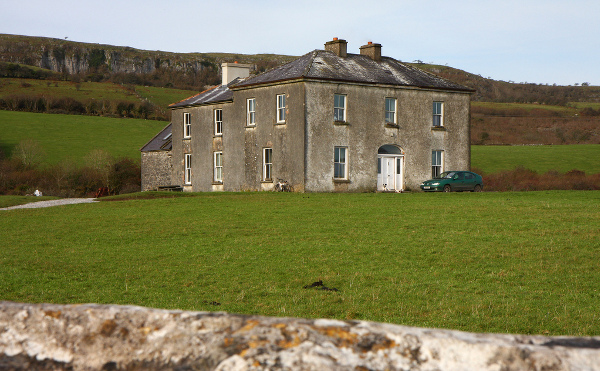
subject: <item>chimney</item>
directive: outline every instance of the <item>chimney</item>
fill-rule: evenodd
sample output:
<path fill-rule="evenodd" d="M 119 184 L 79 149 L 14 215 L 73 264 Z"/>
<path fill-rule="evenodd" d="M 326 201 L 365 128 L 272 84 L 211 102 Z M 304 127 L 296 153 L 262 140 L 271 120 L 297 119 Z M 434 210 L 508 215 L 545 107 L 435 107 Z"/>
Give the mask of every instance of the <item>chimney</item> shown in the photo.
<path fill-rule="evenodd" d="M 381 61 L 381 48 L 382 48 L 381 44 L 373 44 L 372 42 L 368 42 L 368 44 L 360 47 L 360 54 L 363 55 L 367 56 L 373 60 L 379 62 Z"/>
<path fill-rule="evenodd" d="M 325 43 L 325 50 L 328 51 L 332 52 L 338 56 L 341 57 L 347 57 L 347 44 L 346 40 L 340 39 L 339 41 L 337 37 L 333 37 L 335 38 L 331 41 Z"/>
<path fill-rule="evenodd" d="M 249 77 L 250 70 L 252 66 L 251 64 L 240 64 L 236 61 L 235 63 L 222 63 L 222 85 L 227 85 L 232 81 L 237 78 L 244 78 Z"/>

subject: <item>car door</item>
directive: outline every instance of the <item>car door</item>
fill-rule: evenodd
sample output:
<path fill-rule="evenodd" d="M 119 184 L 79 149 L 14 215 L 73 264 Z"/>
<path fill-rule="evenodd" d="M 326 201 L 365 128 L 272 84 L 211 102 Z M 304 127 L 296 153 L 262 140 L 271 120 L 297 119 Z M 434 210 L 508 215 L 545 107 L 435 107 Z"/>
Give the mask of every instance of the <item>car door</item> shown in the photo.
<path fill-rule="evenodd" d="M 458 172 L 454 175 L 453 180 L 453 189 L 457 191 L 461 191 L 465 190 L 465 177 L 464 173 L 460 172 Z"/>

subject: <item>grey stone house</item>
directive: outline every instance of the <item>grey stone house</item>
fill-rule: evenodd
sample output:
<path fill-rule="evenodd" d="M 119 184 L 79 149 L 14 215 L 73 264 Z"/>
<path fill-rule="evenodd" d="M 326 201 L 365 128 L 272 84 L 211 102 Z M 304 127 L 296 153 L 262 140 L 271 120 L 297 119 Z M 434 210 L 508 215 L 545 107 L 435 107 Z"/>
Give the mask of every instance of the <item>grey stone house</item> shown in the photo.
<path fill-rule="evenodd" d="M 362 46 L 359 54 L 347 54 L 347 41 L 335 39 L 325 44 L 325 50 L 315 50 L 289 63 L 259 75 L 249 77 L 250 65 L 223 63 L 223 84 L 172 105 L 172 184 L 181 184 L 185 191 L 220 191 L 271 190 L 279 179 L 284 179 L 298 192 L 350 192 L 418 190 L 421 182 L 444 170 L 466 170 L 470 169 L 469 121 L 472 90 L 412 67 L 392 58 L 381 56 L 381 45 L 372 43 Z"/>
<path fill-rule="evenodd" d="M 171 186 L 173 169 L 172 162 L 172 134 L 171 130 L 172 124 L 169 124 L 146 144 L 141 149 L 141 167 L 142 171 L 141 178 L 141 187 L 142 191 L 155 190 L 162 186 Z"/>

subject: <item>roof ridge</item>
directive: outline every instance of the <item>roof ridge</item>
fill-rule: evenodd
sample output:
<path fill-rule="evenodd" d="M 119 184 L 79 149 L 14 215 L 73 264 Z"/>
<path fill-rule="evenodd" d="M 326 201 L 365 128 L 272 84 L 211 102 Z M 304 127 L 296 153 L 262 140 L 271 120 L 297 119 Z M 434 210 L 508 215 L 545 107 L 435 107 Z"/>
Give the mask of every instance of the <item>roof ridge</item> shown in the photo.
<path fill-rule="evenodd" d="M 303 78 L 307 76 L 312 66 L 317 55 L 320 51 L 321 50 L 316 49 L 311 52 L 312 54 L 310 59 L 302 74 L 301 75 Z"/>

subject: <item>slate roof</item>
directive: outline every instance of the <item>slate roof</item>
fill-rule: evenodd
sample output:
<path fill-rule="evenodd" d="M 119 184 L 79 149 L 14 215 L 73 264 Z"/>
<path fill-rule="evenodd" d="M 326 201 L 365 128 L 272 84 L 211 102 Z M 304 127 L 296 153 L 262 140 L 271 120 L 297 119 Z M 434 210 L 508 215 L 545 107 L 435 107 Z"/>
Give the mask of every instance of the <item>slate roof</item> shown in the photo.
<path fill-rule="evenodd" d="M 455 91 L 474 92 L 473 89 L 457 84 L 411 66 L 389 57 L 382 57 L 378 63 L 367 56 L 358 54 L 347 54 L 347 57 L 339 57 L 333 52 L 322 50 L 314 50 L 291 62 L 256 76 L 244 79 L 235 79 L 226 86 L 222 85 L 217 86 L 169 106 L 173 108 L 228 101 L 232 101 L 233 97 L 232 90 L 264 84 L 301 79 L 310 79 L 334 81 L 402 86 Z"/>
<path fill-rule="evenodd" d="M 170 123 L 160 132 L 147 143 L 140 149 L 141 152 L 162 151 L 170 151 L 172 148 L 172 124 Z"/>
<path fill-rule="evenodd" d="M 179 102 L 169 105 L 169 107 L 173 108 L 196 105 L 211 103 L 216 103 L 226 101 L 231 101 L 233 98 L 233 94 L 229 87 L 243 80 L 239 78 L 236 78 L 227 85 L 219 85 L 212 88 L 204 91 L 194 96 L 185 99 Z"/>
<path fill-rule="evenodd" d="M 347 57 L 339 57 L 334 53 L 323 50 L 315 50 L 287 64 L 264 73 L 247 79 L 231 87 L 232 89 L 296 79 L 312 79 L 389 85 L 425 88 L 458 91 L 473 92 L 474 90 L 438 77 L 389 57 L 383 57 L 379 63 L 367 56 L 358 54 L 347 54 Z"/>

